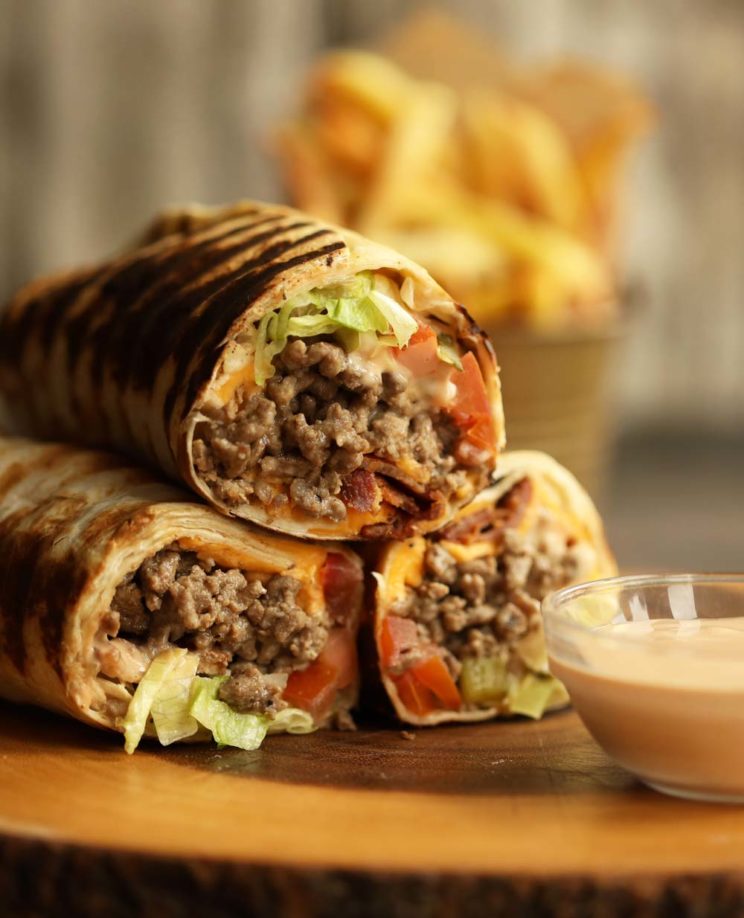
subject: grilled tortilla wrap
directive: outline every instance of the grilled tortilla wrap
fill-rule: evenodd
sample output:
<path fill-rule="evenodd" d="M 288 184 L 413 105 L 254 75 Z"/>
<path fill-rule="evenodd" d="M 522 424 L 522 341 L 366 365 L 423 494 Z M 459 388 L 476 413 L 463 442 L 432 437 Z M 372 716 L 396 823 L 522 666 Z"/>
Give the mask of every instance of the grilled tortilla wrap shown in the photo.
<path fill-rule="evenodd" d="M 164 741 L 211 732 L 222 742 L 249 746 L 268 729 L 291 728 L 297 732 L 347 718 L 357 694 L 355 639 L 362 599 L 362 569 L 359 557 L 342 546 L 302 543 L 249 528 L 189 499 L 188 495 L 111 455 L 9 438 L 0 440 L 0 696 L 47 707 L 101 727 L 132 732 L 132 719 Z M 158 688 L 162 682 L 167 700 L 180 685 L 183 697 L 165 705 L 158 723 Z M 197 695 L 201 713 L 192 717 L 189 706 Z"/>
<path fill-rule="evenodd" d="M 465 312 L 419 266 L 388 249 L 284 207 L 247 202 L 225 210 L 185 210 L 160 217 L 133 248 L 115 260 L 76 273 L 36 282 L 20 291 L 0 321 L 0 397 L 17 433 L 116 449 L 163 469 L 225 512 L 287 534 L 313 538 L 395 538 L 439 528 L 486 484 L 504 434 L 497 366 L 489 343 Z"/>
<path fill-rule="evenodd" d="M 542 452 L 515 452 L 501 455 L 496 483 L 483 492 L 440 532 L 386 545 L 377 564 L 374 630 L 377 663 L 384 689 L 399 719 L 421 725 L 453 721 L 474 721 L 515 713 L 539 718 L 544 711 L 567 703 L 566 691 L 548 673 L 539 602 L 549 592 L 568 584 L 613 575 L 617 568 L 605 541 L 601 520 L 588 495 L 568 471 Z"/>

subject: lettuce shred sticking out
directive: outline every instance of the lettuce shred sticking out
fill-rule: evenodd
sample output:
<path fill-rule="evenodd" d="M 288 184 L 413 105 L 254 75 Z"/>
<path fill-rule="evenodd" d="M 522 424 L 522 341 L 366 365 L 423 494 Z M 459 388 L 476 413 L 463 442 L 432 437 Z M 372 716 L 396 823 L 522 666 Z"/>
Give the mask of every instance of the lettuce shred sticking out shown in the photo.
<path fill-rule="evenodd" d="M 221 745 L 233 746 L 246 750 L 254 750 L 259 748 L 267 733 L 270 721 L 268 717 L 255 714 L 236 712 L 225 703 L 217 698 L 218 689 L 227 677 L 196 677 L 192 691 L 190 712 L 200 724 L 211 731 L 216 742 Z"/>
<path fill-rule="evenodd" d="M 461 372 L 463 369 L 462 363 L 454 342 L 451 336 L 443 333 L 437 336 L 438 343 L 437 350 L 439 358 L 442 361 L 453 366 Z"/>
<path fill-rule="evenodd" d="M 317 288 L 289 299 L 281 307 L 263 316 L 258 327 L 255 354 L 255 381 L 262 386 L 274 373 L 273 360 L 285 347 L 289 337 L 309 337 L 326 334 L 338 334 L 347 349 L 354 349 L 354 336 L 365 333 L 374 333 L 382 345 L 405 347 L 418 327 L 417 322 L 396 299 L 394 285 L 385 278 L 375 277 L 368 271 L 359 274 L 350 282 L 331 287 Z"/>
<path fill-rule="evenodd" d="M 552 676 L 529 673 L 513 686 L 509 694 L 509 713 L 520 714 L 535 719 L 540 719 L 549 705 L 553 702 L 558 690 L 563 686 Z"/>
<path fill-rule="evenodd" d="M 258 749 L 267 734 L 284 732 L 296 734 L 311 733 L 317 728 L 310 714 L 298 708 L 286 708 L 272 717 L 235 711 L 217 697 L 220 686 L 228 677 L 197 677 L 198 656 L 175 646 L 164 651 L 154 658 L 134 693 L 123 722 L 126 753 L 135 752 L 151 718 L 157 737 L 163 746 L 193 736 L 201 728 L 209 730 L 218 744 L 249 750 Z"/>
<path fill-rule="evenodd" d="M 169 677 L 162 683 L 156 695 L 151 708 L 151 714 L 157 737 L 162 745 L 167 745 L 192 736 L 198 731 L 198 723 L 190 712 L 190 702 L 191 688 L 198 665 L 198 656 L 184 651 L 172 667 Z"/>
<path fill-rule="evenodd" d="M 186 650 L 179 648 L 170 648 L 154 658 L 138 685 L 130 703 L 123 722 L 126 752 L 132 754 L 142 738 L 154 705 L 159 694 L 163 689 L 170 698 L 174 682 L 182 678 L 180 668 L 188 654 Z M 189 680 L 189 684 L 195 673 L 195 668 Z"/>
<path fill-rule="evenodd" d="M 292 734 L 307 734 L 313 732 L 317 729 L 311 715 L 302 709 L 289 707 L 277 713 L 274 718 L 270 723 L 268 729 L 269 734 L 285 732 Z"/>

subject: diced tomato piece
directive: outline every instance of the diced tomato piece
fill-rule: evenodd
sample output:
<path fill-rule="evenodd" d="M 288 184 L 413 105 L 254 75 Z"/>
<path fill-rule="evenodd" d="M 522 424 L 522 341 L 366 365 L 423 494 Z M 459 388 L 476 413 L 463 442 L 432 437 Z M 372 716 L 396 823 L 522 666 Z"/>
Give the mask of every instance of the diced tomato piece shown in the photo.
<path fill-rule="evenodd" d="M 395 349 L 395 354 L 398 362 L 416 376 L 424 376 L 432 374 L 438 371 L 442 365 L 438 352 L 438 344 L 436 335 L 431 327 L 419 324 L 419 328 L 412 336 L 405 348 Z"/>
<path fill-rule="evenodd" d="M 357 661 L 354 637 L 345 627 L 331 630 L 326 644 L 319 657 L 304 670 L 291 673 L 282 696 L 289 704 L 307 710 L 317 722 L 328 712 L 338 691 L 350 685 L 357 675 Z"/>
<path fill-rule="evenodd" d="M 361 565 L 354 562 L 346 556 L 335 552 L 329 552 L 321 569 L 321 581 L 325 600 L 332 621 L 343 622 L 358 609 L 362 598 L 362 585 L 363 575 Z"/>
<path fill-rule="evenodd" d="M 413 620 L 393 615 L 389 615 L 383 620 L 380 638 L 380 656 L 384 668 L 389 669 L 398 663 L 403 650 L 414 646 L 420 642 L 416 624 Z"/>
<path fill-rule="evenodd" d="M 495 445 L 495 430 L 491 407 L 482 374 L 477 361 L 472 352 L 468 352 L 462 359 L 462 371 L 455 372 L 452 378 L 457 390 L 456 396 L 450 411 L 455 422 L 463 431 L 466 438 L 472 445 L 489 452 L 493 452 Z"/>
<path fill-rule="evenodd" d="M 358 665 L 355 637 L 347 628 L 334 628 L 330 632 L 325 646 L 318 659 L 324 664 L 333 667 L 336 673 L 336 684 L 339 689 L 345 688 L 353 682 L 357 675 Z"/>
<path fill-rule="evenodd" d="M 400 699 L 405 708 L 414 714 L 421 716 L 431 713 L 439 707 L 435 695 L 414 676 L 413 672 L 409 671 L 394 679 L 395 685 Z"/>
<path fill-rule="evenodd" d="M 321 720 L 331 707 L 337 688 L 336 682 L 337 670 L 332 666 L 317 660 L 310 664 L 305 670 L 291 673 L 282 696 L 289 705 L 300 708 L 310 713 L 316 721 Z"/>
<path fill-rule="evenodd" d="M 437 653 L 435 647 L 431 644 L 429 656 L 408 669 L 400 676 L 392 676 L 404 705 L 414 713 L 421 714 L 442 708 L 457 709 L 461 706 L 461 698 L 456 685 L 443 660 Z M 429 649 L 423 644 L 414 621 L 400 616 L 390 615 L 384 619 L 380 636 L 380 655 L 383 666 L 387 671 L 399 663 L 403 650 L 418 647 L 425 652 Z"/>
<path fill-rule="evenodd" d="M 451 709 L 459 709 L 462 703 L 459 691 L 444 661 L 440 656 L 436 655 L 411 668 L 410 673 L 437 697 L 444 707 Z"/>
<path fill-rule="evenodd" d="M 436 337 L 434 330 L 428 325 L 416 319 L 418 326 L 417 331 L 410 337 L 407 347 L 427 341 Z"/>

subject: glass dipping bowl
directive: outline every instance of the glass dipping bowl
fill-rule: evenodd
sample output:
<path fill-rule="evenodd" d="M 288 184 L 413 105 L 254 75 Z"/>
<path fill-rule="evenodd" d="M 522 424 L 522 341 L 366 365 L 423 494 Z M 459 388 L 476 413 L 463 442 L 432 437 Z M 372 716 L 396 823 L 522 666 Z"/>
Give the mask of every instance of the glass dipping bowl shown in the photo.
<path fill-rule="evenodd" d="M 562 589 L 545 598 L 542 609 L 551 671 L 565 684 L 576 710 L 594 738 L 614 760 L 652 788 L 672 795 L 701 800 L 744 803 L 744 574 L 679 574 L 617 577 Z"/>

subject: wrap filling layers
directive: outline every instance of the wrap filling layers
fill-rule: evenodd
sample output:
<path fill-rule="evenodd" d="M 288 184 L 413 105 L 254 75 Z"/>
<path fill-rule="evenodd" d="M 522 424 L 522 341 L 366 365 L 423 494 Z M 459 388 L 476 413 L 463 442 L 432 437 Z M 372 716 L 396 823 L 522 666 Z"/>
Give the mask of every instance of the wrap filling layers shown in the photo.
<path fill-rule="evenodd" d="M 195 470 L 211 494 L 233 512 L 247 502 L 257 503 L 268 517 L 305 522 L 313 534 L 313 520 L 349 537 L 404 537 L 425 522 L 440 519 L 448 506 L 484 486 L 495 461 L 498 439 L 492 408 L 478 359 L 453 340 L 451 325 L 435 315 L 415 312 L 415 288 L 410 278 L 399 282 L 387 273 L 366 271 L 330 287 L 313 289 L 297 295 L 263 317 L 253 331 L 242 337 L 243 365 L 210 394 L 194 431 L 193 448 Z"/>
<path fill-rule="evenodd" d="M 0 317 L 0 409 L 14 433 L 116 450 L 179 480 L 224 513 L 287 534 L 310 539 L 397 538 L 438 529 L 486 485 L 504 435 L 497 365 L 490 344 L 465 311 L 419 266 L 394 251 L 288 208 L 253 201 L 226 208 L 188 208 L 165 215 L 134 245 L 115 258 L 75 273 L 39 280 L 20 290 Z"/>
<path fill-rule="evenodd" d="M 133 751 L 144 734 L 155 736 L 164 744 L 192 737 L 255 749 L 268 731 L 306 732 L 327 725 L 349 727 L 358 689 L 356 637 L 362 605 L 363 575 L 361 559 L 342 545 L 301 543 L 232 521 L 115 456 L 17 439 L 0 440 L 0 695 L 13 700 L 38 704 L 125 734 L 127 751 Z"/>
<path fill-rule="evenodd" d="M 95 648 L 100 676 L 125 686 L 134 693 L 154 660 L 178 647 L 190 656 L 194 683 L 185 697 L 181 716 L 186 719 L 189 736 L 197 732 L 198 725 L 211 726 L 190 715 L 196 689 L 200 687 L 235 714 L 254 716 L 243 720 L 253 728 L 270 728 L 282 711 L 306 712 L 308 729 L 331 722 L 338 727 L 354 727 L 348 710 L 355 701 L 356 659 L 354 624 L 361 591 L 361 567 L 339 553 L 327 553 L 320 569 L 322 598 L 304 582 L 301 571 L 271 574 L 218 565 L 212 557 L 182 548 L 176 541 L 151 555 L 119 582 L 107 614 L 103 617 Z M 156 718 L 154 728 L 163 741 Z M 128 726 L 129 708 L 122 721 Z"/>
<path fill-rule="evenodd" d="M 535 469 L 531 453 L 505 455 L 506 467 L 500 482 L 477 498 L 440 532 L 388 547 L 378 578 L 375 636 L 383 682 L 400 718 L 415 723 L 481 719 L 499 714 L 522 714 L 535 717 L 567 700 L 563 687 L 548 673 L 539 603 L 549 592 L 569 584 L 611 574 L 615 570 L 591 507 L 589 528 L 583 519 L 589 499 L 565 470 L 543 457 Z M 557 502 L 550 474 L 558 469 L 559 485 L 570 487 Z M 572 494 L 579 500 L 571 509 Z"/>

